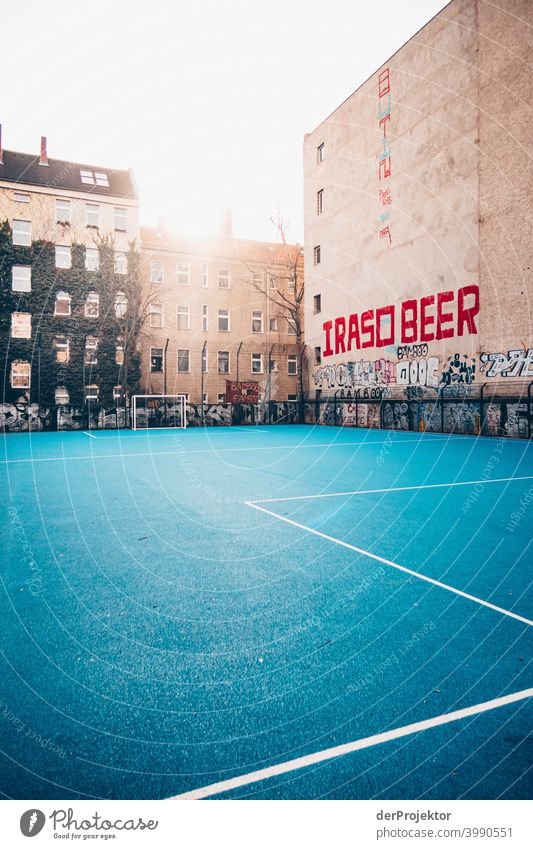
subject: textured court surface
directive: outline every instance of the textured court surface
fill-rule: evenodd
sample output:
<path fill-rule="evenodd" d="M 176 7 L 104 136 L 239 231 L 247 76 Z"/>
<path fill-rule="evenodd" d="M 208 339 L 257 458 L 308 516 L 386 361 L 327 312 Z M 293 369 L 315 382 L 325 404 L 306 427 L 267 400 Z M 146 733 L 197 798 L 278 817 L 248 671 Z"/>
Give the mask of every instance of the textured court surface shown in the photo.
<path fill-rule="evenodd" d="M 13 798 L 161 798 L 227 781 L 217 798 L 526 798 L 532 793 L 532 700 L 522 696 L 531 686 L 533 447 L 524 441 L 300 426 L 184 430 L 13 435 L 3 438 L 0 461 L 2 511 L 1 664 L 0 687 L 1 793 Z M 382 734 L 363 748 L 313 763 L 316 752 Z M 489 708 L 440 725 L 433 719 L 486 702 Z M 285 763 L 279 775 L 242 776 Z M 421 722 L 416 731 L 395 736 L 395 729 Z M 296 770 L 287 762 L 307 757 Z"/>

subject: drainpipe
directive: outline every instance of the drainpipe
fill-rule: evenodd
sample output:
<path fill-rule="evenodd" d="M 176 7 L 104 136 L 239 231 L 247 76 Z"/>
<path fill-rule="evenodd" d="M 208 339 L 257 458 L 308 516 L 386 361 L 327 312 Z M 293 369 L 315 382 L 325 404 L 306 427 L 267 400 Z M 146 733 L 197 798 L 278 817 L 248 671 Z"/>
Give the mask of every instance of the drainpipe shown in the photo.
<path fill-rule="evenodd" d="M 166 399 L 167 391 L 167 353 L 169 341 L 168 337 L 165 344 L 163 363 L 163 389 L 164 401 L 163 405 L 164 415 L 165 425 L 167 421 L 167 397 Z"/>
<path fill-rule="evenodd" d="M 272 359 L 271 357 L 275 344 L 273 343 L 270 348 L 268 356 L 268 366 L 267 364 L 268 372 L 267 397 L 267 406 L 269 423 L 271 423 L 271 391 L 272 369 L 271 371 Z"/>
<path fill-rule="evenodd" d="M 528 398 L 528 438 L 531 438 L 532 434 L 531 421 L 531 389 L 533 385 L 533 381 L 531 381 L 528 386 L 528 390 L 527 394 Z"/>
<path fill-rule="evenodd" d="M 487 383 L 482 383 L 480 391 L 480 435 L 484 435 L 484 389 Z"/>
<path fill-rule="evenodd" d="M 204 427 L 204 372 L 203 366 L 204 362 L 204 355 L 206 351 L 207 341 L 208 340 L 204 340 L 204 342 L 201 354 L 201 422 Z"/>
<path fill-rule="evenodd" d="M 243 342 L 241 341 L 238 348 L 236 358 L 236 363 L 237 361 L 236 368 L 236 382 L 240 381 L 239 380 L 239 357 Z"/>

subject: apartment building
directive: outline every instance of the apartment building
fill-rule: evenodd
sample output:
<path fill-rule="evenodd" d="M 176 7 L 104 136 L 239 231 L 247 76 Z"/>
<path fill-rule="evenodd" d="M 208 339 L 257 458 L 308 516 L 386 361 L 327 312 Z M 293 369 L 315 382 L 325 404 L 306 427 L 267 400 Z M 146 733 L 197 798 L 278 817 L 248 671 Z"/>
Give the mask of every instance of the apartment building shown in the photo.
<path fill-rule="evenodd" d="M 0 128 L 0 333 L 3 376 L 2 407 L 0 411 L 4 425 L 25 428 L 31 406 L 36 419 L 44 419 L 48 425 L 58 407 L 84 408 L 86 404 L 112 406 L 119 394 L 125 343 L 119 332 L 127 306 L 126 292 L 131 284 L 131 244 L 138 240 L 139 230 L 137 190 L 132 172 L 48 158 L 46 139 L 41 139 L 40 153 L 31 155 L 2 149 Z"/>
<path fill-rule="evenodd" d="M 296 333 L 289 310 L 284 307 L 284 300 L 294 301 L 297 286 L 303 284 L 303 258 L 298 246 L 234 239 L 229 231 L 217 239 L 187 240 L 162 229 L 141 227 L 143 280 L 149 294 L 149 307 L 142 340 L 141 383 L 146 394 L 186 394 L 192 403 L 223 403 L 226 399 L 226 381 L 259 382 L 259 400 L 297 400 L 299 360 Z M 294 281 L 292 269 L 295 256 L 298 263 L 298 283 Z"/>
<path fill-rule="evenodd" d="M 306 340 L 314 359 L 309 375 L 309 394 L 386 397 L 393 390 L 440 394 L 496 391 L 523 397 L 533 376 L 530 244 L 528 214 L 533 186 L 532 171 L 524 152 L 528 146 L 528 26 L 533 24 L 533 5 L 526 0 L 494 5 L 475 0 L 453 0 L 304 139 L 305 200 Z M 501 420 L 498 432 L 511 433 Z M 528 415 L 517 405 L 516 416 Z M 494 404 L 494 417 L 502 415 Z"/>

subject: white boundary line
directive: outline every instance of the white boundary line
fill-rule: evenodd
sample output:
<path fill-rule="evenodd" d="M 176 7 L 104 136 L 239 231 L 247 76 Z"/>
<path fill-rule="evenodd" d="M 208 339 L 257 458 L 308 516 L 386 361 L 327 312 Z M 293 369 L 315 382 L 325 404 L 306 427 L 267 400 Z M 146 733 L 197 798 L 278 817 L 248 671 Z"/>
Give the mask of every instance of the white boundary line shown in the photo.
<path fill-rule="evenodd" d="M 533 626 L 533 621 L 465 592 L 396 563 L 392 561 L 314 529 L 260 506 L 252 501 L 246 501 L 246 505 L 282 521 L 306 531 L 312 534 L 351 550 L 417 578 L 446 590 L 466 599 L 520 621 L 529 626 Z"/>
<path fill-rule="evenodd" d="M 97 437 L 89 432 L 90 431 L 83 431 L 83 434 L 88 436 L 94 439 L 97 439 Z"/>
<path fill-rule="evenodd" d="M 349 491 L 343 491 L 339 492 L 275 498 L 254 500 L 253 504 L 280 502 L 348 496 L 357 495 L 395 492 L 434 488 L 496 483 L 514 481 L 533 480 L 533 475 L 504 478 L 467 481 L 462 481 L 447 483 L 430 484 L 389 488 Z"/>
<path fill-rule="evenodd" d="M 201 799 L 290 772 L 380 744 L 435 727 L 443 725 L 477 714 L 489 711 L 533 696 L 533 687 L 498 698 L 397 728 L 378 734 L 336 746 L 252 772 L 215 783 L 172 797 L 171 800 L 182 799 Z"/>

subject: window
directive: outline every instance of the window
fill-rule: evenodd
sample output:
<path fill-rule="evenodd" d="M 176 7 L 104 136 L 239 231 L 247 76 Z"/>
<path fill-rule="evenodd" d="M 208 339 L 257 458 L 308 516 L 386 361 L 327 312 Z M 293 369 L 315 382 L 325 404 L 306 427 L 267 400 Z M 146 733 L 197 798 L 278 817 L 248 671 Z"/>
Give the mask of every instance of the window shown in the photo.
<path fill-rule="evenodd" d="M 91 170 L 80 169 L 80 177 L 83 184 L 91 185 L 95 184 L 93 171 Z"/>
<path fill-rule="evenodd" d="M 96 185 L 104 187 L 108 187 L 109 185 L 108 175 L 104 172 L 89 170 L 91 169 L 80 169 L 80 179 L 83 184 L 92 185 Z"/>
<path fill-rule="evenodd" d="M 55 390 L 55 404 L 61 406 L 65 406 L 69 404 L 69 392 L 65 386 L 58 386 Z"/>
<path fill-rule="evenodd" d="M 220 331 L 229 332 L 230 328 L 229 310 L 225 309 L 218 309 L 218 330 Z"/>
<path fill-rule="evenodd" d="M 207 332 L 208 328 L 208 305 L 204 304 L 202 307 L 202 330 Z"/>
<path fill-rule="evenodd" d="M 163 348 L 157 347 L 152 347 L 150 350 L 150 372 L 163 372 L 164 368 L 164 352 Z"/>
<path fill-rule="evenodd" d="M 229 351 L 218 351 L 218 373 L 223 374 L 229 374 L 230 356 Z"/>
<path fill-rule="evenodd" d="M 322 143 L 317 147 L 317 163 L 324 161 L 325 157 L 325 145 L 326 144 Z"/>
<path fill-rule="evenodd" d="M 297 362 L 297 355 L 288 355 L 287 364 L 287 374 L 292 375 L 297 375 L 298 371 Z"/>
<path fill-rule="evenodd" d="M 118 291 L 116 294 L 114 301 L 114 310 L 116 318 L 122 318 L 127 314 L 128 303 L 127 298 L 124 292 Z"/>
<path fill-rule="evenodd" d="M 177 283 L 183 285 L 190 285 L 190 272 L 188 264 L 184 264 L 178 263 L 177 268 Z"/>
<path fill-rule="evenodd" d="M 163 315 L 163 305 L 159 303 L 151 303 L 149 306 L 149 319 L 150 327 L 158 328 L 162 328 L 164 326 Z"/>
<path fill-rule="evenodd" d="M 313 296 L 313 310 L 314 314 L 317 314 L 321 312 L 321 294 L 318 294 Z"/>
<path fill-rule="evenodd" d="M 64 199 L 56 199 L 56 223 L 70 223 L 71 219 L 71 201 Z"/>
<path fill-rule="evenodd" d="M 269 369 L 270 373 L 277 373 L 278 369 L 278 363 L 276 359 L 274 359 L 270 358 L 269 363 Z"/>
<path fill-rule="evenodd" d="M 114 207 L 114 227 L 115 231 L 126 232 L 127 228 L 127 209 L 122 207 Z"/>
<path fill-rule="evenodd" d="M 177 328 L 180 330 L 188 330 L 190 327 L 190 309 L 189 305 L 178 305 L 177 310 Z"/>
<path fill-rule="evenodd" d="M 115 363 L 118 365 L 123 365 L 124 361 L 124 339 L 122 336 L 118 336 L 116 341 L 115 352 Z"/>
<path fill-rule="evenodd" d="M 288 294 L 295 294 L 296 288 L 296 282 L 294 278 L 292 278 L 288 283 L 287 290 Z"/>
<path fill-rule="evenodd" d="M 251 372 L 254 374 L 259 374 L 263 373 L 263 357 L 262 353 L 251 353 Z"/>
<path fill-rule="evenodd" d="M 127 253 L 120 251 L 114 251 L 114 272 L 118 274 L 127 274 Z"/>
<path fill-rule="evenodd" d="M 218 274 L 218 284 L 219 288 L 230 288 L 230 273 L 229 269 L 219 269 Z"/>
<path fill-rule="evenodd" d="M 201 364 L 203 373 L 207 373 L 208 371 L 208 352 L 206 347 L 202 351 Z"/>
<path fill-rule="evenodd" d="M 94 292 L 89 292 L 85 304 L 85 308 L 84 312 L 86 317 L 93 318 L 98 318 L 99 314 L 99 303 L 100 297 L 98 293 Z"/>
<path fill-rule="evenodd" d="M 31 313 L 15 312 L 11 313 L 11 336 L 14 338 L 23 338 L 27 339 L 31 338 Z"/>
<path fill-rule="evenodd" d="M 321 249 L 320 245 L 318 245 L 314 247 L 314 264 L 315 266 L 321 263 Z"/>
<path fill-rule="evenodd" d="M 277 277 L 271 275 L 270 278 L 270 289 L 272 290 L 276 290 L 278 285 Z"/>
<path fill-rule="evenodd" d="M 205 393 L 203 395 L 203 404 L 208 404 L 208 395 L 209 394 Z"/>
<path fill-rule="evenodd" d="M 321 215 L 323 212 L 323 189 L 322 189 L 317 192 L 317 215 Z"/>
<path fill-rule="evenodd" d="M 31 222 L 24 220 L 15 220 L 13 222 L 13 230 L 12 241 L 13 245 L 30 246 L 31 244 Z"/>
<path fill-rule="evenodd" d="M 288 335 L 297 335 L 296 327 L 293 321 L 289 319 L 287 319 L 287 329 Z"/>
<path fill-rule="evenodd" d="M 85 257 L 85 266 L 86 270 L 94 271 L 98 270 L 99 266 L 99 254 L 98 249 L 94 248 L 86 248 Z"/>
<path fill-rule="evenodd" d="M 159 261 L 150 261 L 150 283 L 163 283 L 164 279 L 164 266 L 163 262 Z"/>
<path fill-rule="evenodd" d="M 55 358 L 57 363 L 68 363 L 70 358 L 69 341 L 68 337 L 62 334 L 53 337 L 53 347 L 55 351 Z"/>
<path fill-rule="evenodd" d="M 263 274 L 254 272 L 252 275 L 252 283 L 254 288 L 259 291 L 263 291 Z"/>
<path fill-rule="evenodd" d="M 119 385 L 113 387 L 113 400 L 116 401 L 120 401 L 123 396 L 123 392 L 122 387 Z"/>
<path fill-rule="evenodd" d="M 30 201 L 30 196 L 27 194 L 19 192 L 14 192 L 13 196 L 15 201 L 23 203 L 29 203 Z"/>
<path fill-rule="evenodd" d="M 98 228 L 99 224 L 99 204 L 87 203 L 85 205 L 86 227 Z"/>
<path fill-rule="evenodd" d="M 71 247 L 66 246 L 55 245 L 55 267 L 57 268 L 70 269 L 72 264 L 71 255 Z"/>
<path fill-rule="evenodd" d="M 12 362 L 11 367 L 11 388 L 30 388 L 30 383 L 31 369 L 30 362 L 26 361 L 17 360 Z"/>
<path fill-rule="evenodd" d="M 12 266 L 12 291 L 19 292 L 27 292 L 31 291 L 31 266 L 19 266 Z"/>
<path fill-rule="evenodd" d="M 321 348 L 322 347 L 318 346 L 314 348 L 314 361 L 315 365 L 320 365 L 321 363 Z"/>
<path fill-rule="evenodd" d="M 108 187 L 109 185 L 108 175 L 103 172 L 95 171 L 94 174 L 96 185 L 104 187 Z"/>
<path fill-rule="evenodd" d="M 84 359 L 85 365 L 97 365 L 97 355 L 98 341 L 96 337 L 91 336 L 87 336 L 85 342 L 85 357 Z"/>
<path fill-rule="evenodd" d="M 251 328 L 253 333 L 263 333 L 263 313 L 260 311 L 252 311 L 252 324 Z"/>
<path fill-rule="evenodd" d="M 67 292 L 59 291 L 56 295 L 55 302 L 54 315 L 70 316 L 71 312 L 71 301 L 70 296 Z"/>
<path fill-rule="evenodd" d="M 276 332 L 278 329 L 278 322 L 277 317 L 271 317 L 269 321 L 269 327 L 271 332 Z"/>
<path fill-rule="evenodd" d="M 178 358 L 177 369 L 178 373 L 189 373 L 189 362 L 190 358 L 188 349 L 178 349 Z"/>
<path fill-rule="evenodd" d="M 296 402 L 297 400 L 297 395 L 295 394 L 288 394 L 287 398 L 288 402 Z"/>
<path fill-rule="evenodd" d="M 204 262 L 202 270 L 202 287 L 204 288 L 208 288 L 208 264 Z"/>
<path fill-rule="evenodd" d="M 88 402 L 94 401 L 98 401 L 99 393 L 99 387 L 94 384 L 90 385 L 85 385 L 85 401 Z"/>
<path fill-rule="evenodd" d="M 222 404 L 226 403 L 225 402 L 225 393 L 218 393 L 217 398 L 217 403 Z"/>

